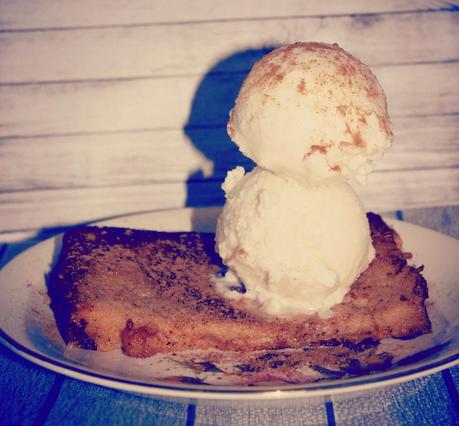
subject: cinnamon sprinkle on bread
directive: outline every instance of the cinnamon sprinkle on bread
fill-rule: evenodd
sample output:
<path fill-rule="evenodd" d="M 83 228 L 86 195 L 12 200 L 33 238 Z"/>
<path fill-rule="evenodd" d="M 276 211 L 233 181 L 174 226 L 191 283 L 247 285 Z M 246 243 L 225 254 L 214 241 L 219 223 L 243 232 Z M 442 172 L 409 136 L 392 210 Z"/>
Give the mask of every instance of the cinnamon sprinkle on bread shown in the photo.
<path fill-rule="evenodd" d="M 352 286 L 342 303 L 333 307 L 334 315 L 326 320 L 315 315 L 286 318 L 267 317 L 248 307 L 221 297 L 212 285 L 212 276 L 223 273 L 224 267 L 214 249 L 214 235 L 209 233 L 184 232 L 173 233 L 115 228 L 81 227 L 71 230 L 64 235 L 62 249 L 57 263 L 49 278 L 49 291 L 52 301 L 51 305 L 60 331 L 66 343 L 93 350 L 107 351 L 121 347 L 127 356 L 147 357 L 163 352 L 176 352 L 191 349 L 215 349 L 244 352 L 323 345 L 357 345 L 367 341 L 378 341 L 387 337 L 410 338 L 430 332 L 431 326 L 425 306 L 428 295 L 426 282 L 421 273 L 422 269 L 407 265 L 408 254 L 402 251 L 399 237 L 378 215 L 369 213 L 368 217 L 372 240 L 376 250 L 376 258 Z"/>

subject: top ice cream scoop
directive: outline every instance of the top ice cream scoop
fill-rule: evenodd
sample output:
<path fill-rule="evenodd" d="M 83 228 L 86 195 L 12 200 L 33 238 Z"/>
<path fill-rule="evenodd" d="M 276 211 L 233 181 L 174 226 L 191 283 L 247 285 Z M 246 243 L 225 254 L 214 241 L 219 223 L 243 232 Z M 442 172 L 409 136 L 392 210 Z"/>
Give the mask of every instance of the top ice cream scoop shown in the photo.
<path fill-rule="evenodd" d="M 244 82 L 231 112 L 227 132 L 243 153 L 263 168 L 278 174 L 306 181 L 342 178 L 364 182 L 384 152 L 391 144 L 393 136 L 384 92 L 369 67 L 336 45 L 312 42 L 301 42 L 276 49 L 257 62 Z"/>

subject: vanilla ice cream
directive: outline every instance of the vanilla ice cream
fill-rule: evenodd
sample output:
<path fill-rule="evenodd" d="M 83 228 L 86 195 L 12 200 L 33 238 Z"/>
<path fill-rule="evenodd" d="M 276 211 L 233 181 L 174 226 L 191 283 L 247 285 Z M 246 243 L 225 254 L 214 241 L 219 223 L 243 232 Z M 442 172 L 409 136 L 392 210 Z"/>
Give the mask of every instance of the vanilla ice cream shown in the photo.
<path fill-rule="evenodd" d="M 320 43 L 296 43 L 276 49 L 257 62 L 244 82 L 230 115 L 227 132 L 243 153 L 262 167 L 278 174 L 308 181 L 342 177 L 363 183 L 377 161 L 391 144 L 393 136 L 384 93 L 376 78 L 367 66 L 336 45 Z"/>
<path fill-rule="evenodd" d="M 256 302 L 265 313 L 281 316 L 318 313 L 326 316 L 331 307 L 341 301 L 353 282 L 369 264 L 375 255 L 370 237 L 368 221 L 361 203 L 351 187 L 345 181 L 338 181 L 310 184 L 273 173 L 258 167 L 246 175 L 242 166 L 229 172 L 223 186 L 227 199 L 217 225 L 216 244 L 218 252 L 229 269 L 227 276 L 216 283 L 223 295 L 230 298 L 245 298 Z M 243 295 L 230 289 L 238 279 L 244 284 L 247 291 Z"/>

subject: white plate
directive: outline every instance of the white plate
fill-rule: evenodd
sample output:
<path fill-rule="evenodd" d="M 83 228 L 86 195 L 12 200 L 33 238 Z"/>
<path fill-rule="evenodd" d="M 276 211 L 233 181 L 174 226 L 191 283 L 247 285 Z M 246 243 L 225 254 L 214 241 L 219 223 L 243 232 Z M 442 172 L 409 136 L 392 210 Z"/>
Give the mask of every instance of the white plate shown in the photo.
<path fill-rule="evenodd" d="M 383 344 L 399 350 L 399 360 L 414 353 L 419 355 L 396 365 L 387 371 L 358 377 L 301 384 L 263 384 L 254 387 L 242 386 L 220 386 L 173 382 L 169 377 L 187 375 L 188 368 L 164 356 L 142 359 L 128 358 L 119 351 L 101 353 L 66 347 L 58 333 L 47 295 L 46 278 L 59 251 L 60 237 L 52 238 L 33 247 L 12 260 L 0 273 L 1 296 L 0 307 L 0 340 L 17 354 L 39 365 L 62 374 L 89 382 L 114 388 L 172 399 L 200 401 L 261 401 L 312 400 L 326 396 L 366 391 L 386 385 L 399 383 L 436 372 L 459 362 L 459 261 L 459 241 L 433 231 L 403 222 L 386 219 L 401 234 L 405 250 L 413 252 L 416 265 L 425 264 L 424 274 L 429 284 L 428 311 L 433 324 L 433 333 L 410 341 L 389 340 Z M 106 225 L 172 231 L 213 231 L 219 211 L 216 207 L 155 212 L 123 217 L 102 223 Z"/>

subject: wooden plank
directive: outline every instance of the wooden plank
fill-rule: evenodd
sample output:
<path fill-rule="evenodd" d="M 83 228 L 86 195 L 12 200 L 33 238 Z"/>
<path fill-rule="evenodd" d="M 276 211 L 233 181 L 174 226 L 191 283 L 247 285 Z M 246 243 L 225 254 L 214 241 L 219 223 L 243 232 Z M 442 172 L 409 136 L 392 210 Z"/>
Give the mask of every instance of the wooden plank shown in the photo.
<path fill-rule="evenodd" d="M 247 71 L 264 52 L 263 46 L 273 46 L 290 43 L 298 40 L 337 41 L 345 48 L 370 65 L 458 60 L 459 56 L 459 12 L 428 12 L 395 15 L 361 16 L 362 15 L 307 18 L 195 23 L 187 25 L 153 26 L 48 32 L 0 33 L 0 57 L 8 59 L 0 62 L 0 84 L 17 82 L 79 80 L 162 76 L 175 75 L 204 74 L 222 57 L 231 57 L 218 65 L 218 72 Z M 167 44 L 163 39 L 167 32 Z"/>
<path fill-rule="evenodd" d="M 390 150 L 399 150 L 414 152 L 418 150 L 443 151 L 455 151 L 459 146 L 459 115 L 424 116 L 400 117 L 394 117 L 392 120 L 395 137 L 394 143 Z"/>
<path fill-rule="evenodd" d="M 185 183 L 164 183 L 156 184 L 106 188 L 98 188 L 63 190 L 50 190 L 10 193 L 0 194 L 0 215 L 2 219 L 0 223 L 0 231 L 24 230 L 72 224 L 107 217 L 150 210 L 180 207 L 184 205 L 187 198 L 187 188 Z M 190 191 L 196 194 L 200 193 L 202 197 L 202 205 L 215 205 L 223 202 L 223 197 L 219 190 L 219 182 L 194 183 Z"/>
<path fill-rule="evenodd" d="M 433 169 L 431 170 L 414 170 L 395 172 L 375 172 L 370 175 L 366 186 L 355 185 L 356 191 L 361 198 L 367 210 L 383 211 L 436 206 L 454 205 L 459 204 L 459 169 Z"/>
<path fill-rule="evenodd" d="M 429 9 L 450 8 L 458 4 L 457 0 L 453 1 L 435 0 L 374 0 L 370 2 L 363 0 L 355 0 L 351 2 L 335 1 L 312 1 L 286 0 L 281 3 L 271 2 L 247 2 L 243 0 L 234 0 L 230 2 L 223 0 L 206 0 L 190 3 L 186 0 L 178 0 L 171 2 L 159 3 L 146 0 L 124 1 L 99 0 L 95 2 L 90 0 L 80 0 L 76 2 L 69 0 L 62 0 L 58 2 L 51 0 L 2 0 L 2 6 L 0 10 L 0 27 L 8 30 L 47 28 L 63 28 L 157 24 L 168 22 L 187 22 L 208 20 L 253 19 L 272 17 L 314 16 L 367 13 L 398 12 Z"/>
<path fill-rule="evenodd" d="M 447 393 L 441 374 L 439 373 L 432 376 L 426 377 L 398 385 L 365 393 L 358 397 L 339 400 L 333 399 L 336 424 L 341 425 L 364 425 L 368 424 L 387 425 L 438 424 L 456 424 L 458 419 Z"/>
<path fill-rule="evenodd" d="M 211 129 L 192 132 L 194 145 L 181 130 L 126 133 L 81 135 L 76 136 L 43 138 L 9 139 L 0 142 L 0 157 L 12 160 L 4 162 L 4 167 L 0 169 L 0 190 L 9 191 L 32 189 L 41 189 L 142 184 L 156 182 L 184 181 L 194 172 L 201 169 L 209 169 L 213 166 L 204 154 L 205 152 L 211 160 L 219 158 L 219 168 L 232 164 L 230 156 L 237 156 L 236 149 L 231 142 L 225 139 L 226 129 Z M 216 170 L 217 176 L 222 177 L 226 170 Z M 201 152 L 197 147 L 203 148 Z"/>
<path fill-rule="evenodd" d="M 203 180 L 188 184 L 163 182 L 156 184 L 93 188 L 13 192 L 0 194 L 0 232 L 7 233 L 49 227 L 63 226 L 112 216 L 157 209 L 177 208 L 185 205 L 198 206 L 218 205 L 224 203 L 223 194 L 220 188 L 221 181 Z M 370 178 L 367 186 L 356 188 L 368 210 L 385 211 L 414 207 L 423 207 L 459 204 L 459 169 L 434 169 L 424 170 L 374 173 Z M 9 239 L 8 233 L 4 238 Z"/>
<path fill-rule="evenodd" d="M 375 73 L 378 77 L 386 94 L 391 117 L 404 116 L 454 113 L 458 111 L 459 103 L 459 88 L 457 84 L 459 76 L 459 63 L 424 64 L 375 68 Z M 431 89 L 425 89 L 425 85 L 431 85 Z M 457 104 L 453 101 L 453 97 L 458 100 Z"/>
<path fill-rule="evenodd" d="M 110 81 L 20 85 L 0 87 L 0 137 L 119 131 L 142 129 L 179 128 L 183 126 L 207 126 L 224 125 L 243 78 L 243 73 L 207 75 L 202 80 L 197 76 Z M 379 76 L 388 97 L 390 110 L 393 117 L 415 115 L 434 115 L 459 112 L 459 62 L 451 63 L 407 65 L 375 67 L 374 71 Z"/>
<path fill-rule="evenodd" d="M 203 178 L 207 175 L 222 180 L 227 171 L 239 164 L 250 168 L 250 163 L 228 138 L 224 127 L 212 129 L 180 130 L 150 131 L 124 133 L 79 135 L 73 136 L 6 139 L 0 141 L 0 158 L 4 159 L 0 172 L 0 191 L 20 191 L 37 189 L 53 189 L 150 184 L 154 182 L 178 182 L 187 180 L 191 175 L 203 170 Z M 400 117 L 394 119 L 395 142 L 378 166 L 378 170 L 399 170 L 459 167 L 459 115 L 446 116 Z"/>
<path fill-rule="evenodd" d="M 184 425 L 186 420 L 187 406 L 182 404 L 156 400 L 148 396 L 143 396 L 114 390 L 71 379 L 66 379 L 62 387 L 60 394 L 48 416 L 46 425 L 99 425 L 103 424 L 112 425 L 127 425 L 131 424 L 140 425 L 165 424 L 170 425 Z"/>

